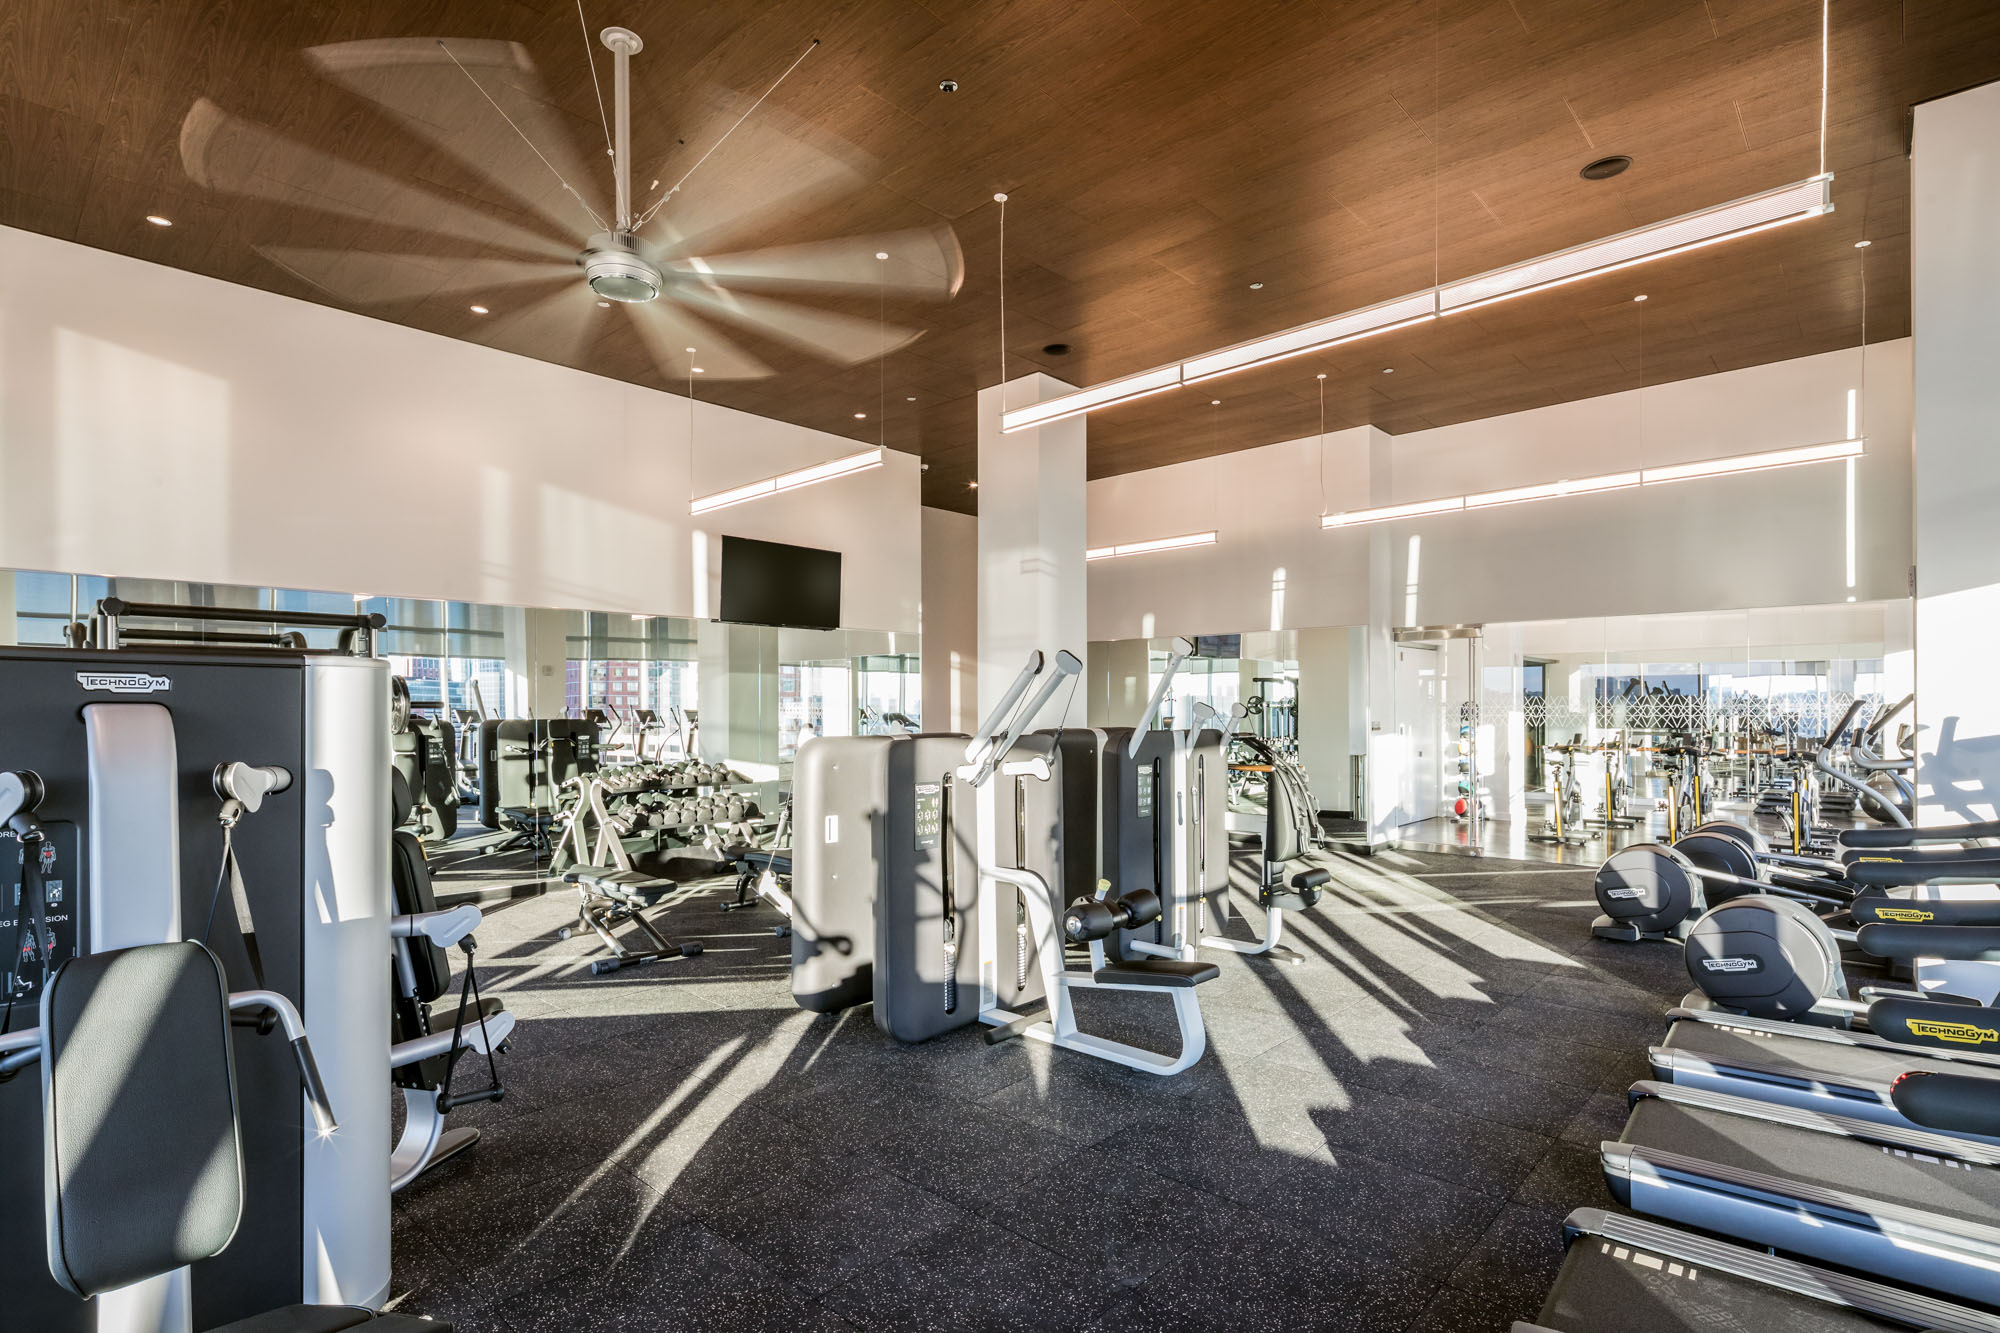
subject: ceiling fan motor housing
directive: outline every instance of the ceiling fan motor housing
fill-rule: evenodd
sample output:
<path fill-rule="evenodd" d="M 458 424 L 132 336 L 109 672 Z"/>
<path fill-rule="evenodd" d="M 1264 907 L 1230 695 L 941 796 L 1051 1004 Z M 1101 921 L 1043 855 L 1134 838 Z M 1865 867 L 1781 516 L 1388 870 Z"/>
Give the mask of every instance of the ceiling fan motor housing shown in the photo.
<path fill-rule="evenodd" d="M 635 239 L 629 233 L 603 232 L 592 236 L 579 261 L 584 269 L 589 286 L 600 298 L 628 303 L 643 303 L 657 299 L 663 287 L 663 278 L 658 268 L 638 252 Z"/>

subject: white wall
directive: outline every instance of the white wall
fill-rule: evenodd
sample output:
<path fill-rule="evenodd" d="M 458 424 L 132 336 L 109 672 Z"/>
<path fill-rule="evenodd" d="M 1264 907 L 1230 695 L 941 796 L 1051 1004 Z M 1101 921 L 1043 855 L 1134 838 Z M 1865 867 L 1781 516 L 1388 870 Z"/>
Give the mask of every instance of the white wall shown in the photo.
<path fill-rule="evenodd" d="M 710 405 L 696 405 L 692 453 L 687 399 L 13 229 L 0 234 L 0 567 L 702 617 L 712 615 L 722 533 L 842 550 L 844 624 L 888 630 L 917 629 L 921 562 L 918 460 L 892 453 L 885 468 L 690 520 L 688 498 L 857 451 L 857 442 Z"/>
<path fill-rule="evenodd" d="M 978 725 L 977 599 L 978 519 L 931 506 L 921 509 L 922 561 L 922 721 L 927 732 L 969 731 Z"/>
<path fill-rule="evenodd" d="M 2000 213 L 2000 82 L 1917 106 L 1913 145 L 1912 317 L 1918 351 L 1916 367 L 1916 600 L 1915 631 L 1919 823 L 1990 819 L 2000 812 L 2000 692 L 1995 689 L 1994 663 L 2000 659 L 2000 544 L 1995 531 L 2000 509 L 2000 454 L 1995 451 L 1995 423 L 2000 417 L 2000 257 L 1995 247 L 1995 216 Z"/>
<path fill-rule="evenodd" d="M 1845 584 L 1845 464 L 1837 462 L 1333 531 L 1318 528 L 1320 513 L 1837 440 L 1846 436 L 1847 391 L 1862 387 L 1863 357 L 1858 348 L 1399 436 L 1391 440 L 1391 495 L 1371 494 L 1370 427 L 1315 437 L 1090 482 L 1088 516 L 1092 547 L 1216 528 L 1216 546 L 1094 562 L 1089 569 L 1090 637 L 1095 640 L 1367 623 L 1370 537 L 1386 534 L 1396 622 L 1431 624 L 1842 602 L 1906 596 L 1910 553 L 1911 343 L 1901 339 L 1867 348 L 1864 423 L 1869 452 L 1857 464 L 1857 587 Z M 1406 605 L 1408 538 L 1423 539 L 1413 608 Z"/>

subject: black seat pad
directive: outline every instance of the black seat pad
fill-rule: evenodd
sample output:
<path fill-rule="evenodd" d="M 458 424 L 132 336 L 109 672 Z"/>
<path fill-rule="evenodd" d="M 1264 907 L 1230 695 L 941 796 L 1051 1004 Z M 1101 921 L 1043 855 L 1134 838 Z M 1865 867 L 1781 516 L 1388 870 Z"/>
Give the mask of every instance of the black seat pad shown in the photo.
<path fill-rule="evenodd" d="M 640 872 L 611 869 L 585 869 L 567 872 L 563 877 L 566 882 L 580 885 L 605 896 L 649 906 L 679 887 L 675 881 L 646 875 Z"/>
<path fill-rule="evenodd" d="M 295 1305 L 266 1312 L 213 1329 L 209 1333 L 332 1333 L 374 1322 L 368 1310 L 356 1307 L 317 1305 Z M 424 1329 L 445 1329 L 447 1325 L 423 1322 Z"/>
<path fill-rule="evenodd" d="M 772 852 L 754 849 L 742 849 L 731 853 L 732 859 L 758 870 L 769 870 L 778 875 L 789 876 L 792 872 L 792 864 L 789 852 Z"/>
<path fill-rule="evenodd" d="M 1329 882 L 1331 878 L 1331 871 L 1325 868 L 1316 868 L 1299 872 L 1290 880 L 1292 888 L 1301 890 L 1317 888 Z"/>
<path fill-rule="evenodd" d="M 1190 988 L 1220 977 L 1220 969 L 1214 963 L 1153 958 L 1114 962 L 1096 971 L 1093 978 L 1100 983 L 1161 988 Z"/>

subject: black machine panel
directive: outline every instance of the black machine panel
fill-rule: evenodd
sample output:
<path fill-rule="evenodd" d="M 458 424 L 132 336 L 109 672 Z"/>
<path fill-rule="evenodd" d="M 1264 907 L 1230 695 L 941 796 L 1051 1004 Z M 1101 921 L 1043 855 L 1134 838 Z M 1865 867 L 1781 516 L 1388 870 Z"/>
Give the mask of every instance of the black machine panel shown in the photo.
<path fill-rule="evenodd" d="M 211 772 L 227 760 L 283 766 L 297 777 L 304 767 L 302 659 L 280 654 L 254 658 L 197 653 L 0 648 L 0 768 L 36 770 L 48 790 L 37 816 L 56 848 L 55 874 L 72 903 L 89 881 L 91 834 L 83 706 L 93 703 L 152 702 L 173 714 L 178 772 L 181 916 L 185 934 L 200 939 L 217 883 L 223 842 Z M 195 1326 L 210 1327 L 296 1300 L 303 1282 L 301 1245 L 302 1182 L 297 1170 L 304 1115 L 296 1067 L 286 1043 L 238 1028 L 233 1045 L 247 1162 L 246 1206 L 236 1240 L 222 1255 L 194 1267 Z M 45 1256 L 40 1073 L 33 1064 L 0 1085 L 0 1252 L 9 1256 L 1 1324 L 44 1333 L 84 1333 L 95 1328 L 95 1309 L 61 1289 L 48 1273 Z M 310 828 L 331 815 L 305 809 L 306 782 L 296 781 L 235 828 L 234 845 L 255 919 L 265 985 L 300 1004 L 303 998 L 301 851 Z M 209 943 L 222 958 L 232 990 L 254 986 L 226 892 Z M 111 663 L 117 674 L 151 673 L 170 684 L 144 696 L 87 691 L 78 674 Z M 11 949 L 17 843 L 0 843 L 0 874 L 7 877 L 4 938 Z M 81 922 L 73 914 L 57 931 L 57 952 L 74 948 Z M 16 1009 L 15 1027 L 37 1021 Z"/>

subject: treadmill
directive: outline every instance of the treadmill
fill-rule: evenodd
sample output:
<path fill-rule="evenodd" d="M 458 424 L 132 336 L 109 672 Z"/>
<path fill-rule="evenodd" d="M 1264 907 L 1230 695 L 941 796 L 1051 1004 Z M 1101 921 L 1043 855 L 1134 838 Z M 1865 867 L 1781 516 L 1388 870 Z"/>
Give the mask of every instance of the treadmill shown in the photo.
<path fill-rule="evenodd" d="M 1616 1201 L 1643 1214 L 1989 1306 L 2000 1306 L 2000 1147 L 1949 1134 L 1901 1128 L 1648 1081 L 1633 1085 L 1631 1113 L 1620 1139 L 1599 1145 L 1605 1179 Z M 1975 1082 L 1943 1080 L 1973 1092 L 1973 1103 L 1992 1107 Z M 1991 1134 L 2000 1115 L 1984 1111 Z"/>
<path fill-rule="evenodd" d="M 1923 1043 L 1894 1040 L 1882 1034 L 1684 1008 L 1670 1010 L 1667 1038 L 1647 1051 L 1655 1079 L 1662 1082 L 1908 1129 L 1921 1129 L 1894 1106 L 1890 1093 L 1897 1077 L 1915 1070 L 1956 1074 L 1992 1081 L 1995 1100 L 2000 1103 L 2000 1050 L 1982 1033 L 2000 1031 L 1993 1009 L 1926 1004 L 1911 1007 L 1940 1014 L 1907 1019 L 1895 1030 L 1908 1035 L 1908 1024 L 1975 1044 L 1946 1045 L 1940 1038 Z M 1894 1013 L 1890 1002 L 1877 1000 L 1871 1014 Z M 2000 1145 L 2000 1137 L 1981 1140 Z"/>
<path fill-rule="evenodd" d="M 1638 1218 L 1586 1208 L 1571 1213 L 1564 1224 L 1567 1251 L 1562 1268 L 1536 1321 L 1514 1323 L 1512 1333 L 1716 1333 L 1720 1330 L 1806 1330 L 1821 1333 L 2000 1333 L 2000 1317 L 1880 1283 L 1768 1255 Z"/>

